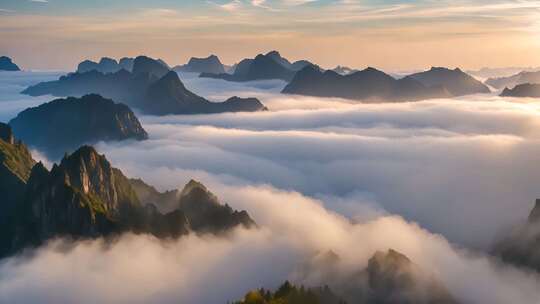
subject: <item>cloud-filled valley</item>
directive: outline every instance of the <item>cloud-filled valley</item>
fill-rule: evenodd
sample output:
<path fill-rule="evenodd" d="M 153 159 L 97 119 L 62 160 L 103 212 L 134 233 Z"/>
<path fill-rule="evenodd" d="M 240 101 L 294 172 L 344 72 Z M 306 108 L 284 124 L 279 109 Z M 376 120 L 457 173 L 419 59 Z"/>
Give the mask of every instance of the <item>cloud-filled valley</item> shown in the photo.
<path fill-rule="evenodd" d="M 286 279 L 310 286 L 325 283 L 317 273 L 305 272 L 304 265 L 323 253 L 331 251 L 340 256 L 339 266 L 345 273 L 364 267 L 375 251 L 392 248 L 403 253 L 423 269 L 439 278 L 452 294 L 462 303 L 535 303 L 540 301 L 540 277 L 536 274 L 507 265 L 487 255 L 493 244 L 526 218 L 540 192 L 540 174 L 534 165 L 540 163 L 540 105 L 533 99 L 518 100 L 482 95 L 408 103 L 360 104 L 338 98 L 321 98 L 279 94 L 285 83 L 281 81 L 261 81 L 235 84 L 180 74 L 184 83 L 195 92 L 215 102 L 234 95 L 259 98 L 271 110 L 267 112 L 200 115 L 138 116 L 149 135 L 149 140 L 97 144 L 96 149 L 130 177 L 139 177 L 161 190 L 180 188 L 193 178 L 201 181 L 223 201 L 238 209 L 246 209 L 259 225 L 258 229 L 237 229 L 224 238 L 189 235 L 176 240 L 161 241 L 150 236 L 128 234 L 111 244 L 98 240 L 75 242 L 57 239 L 33 253 L 0 261 L 0 302 L 33 303 L 46 297 L 46 303 L 221 303 L 240 299 L 248 290 L 261 287 L 275 288 Z M 9 81 L 1 73 L 0 102 L 0 121 L 8 121 L 22 109 L 53 99 L 49 97 L 33 98 L 19 95 L 20 88 L 32 83 L 55 78 L 57 74 L 32 73 Z M 35 151 L 34 156 L 50 165 L 53 161 Z"/>

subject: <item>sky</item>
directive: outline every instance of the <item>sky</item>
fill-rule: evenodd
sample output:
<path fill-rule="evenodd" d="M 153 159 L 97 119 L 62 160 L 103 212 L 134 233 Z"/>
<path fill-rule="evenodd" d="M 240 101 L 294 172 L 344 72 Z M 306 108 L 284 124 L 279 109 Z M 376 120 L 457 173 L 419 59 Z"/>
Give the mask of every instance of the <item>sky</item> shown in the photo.
<path fill-rule="evenodd" d="M 171 65 L 184 63 L 192 56 L 202 57 L 212 53 L 220 56 L 225 63 L 232 64 L 246 57 L 253 57 L 260 53 L 276 49 L 291 60 L 309 59 L 327 68 L 344 65 L 356 68 L 371 66 L 388 70 L 410 70 L 439 66 L 458 67 L 472 69 L 483 67 L 540 66 L 540 1 L 532 0 L 467 1 L 393 0 L 235 0 L 180 1 L 168 0 L 144 1 L 140 0 L 88 1 L 62 0 L 0 0 L 0 54 L 11 56 L 24 69 L 56 69 L 71 70 L 83 59 L 97 59 L 103 56 L 116 58 L 143 54 L 164 59 Z"/>

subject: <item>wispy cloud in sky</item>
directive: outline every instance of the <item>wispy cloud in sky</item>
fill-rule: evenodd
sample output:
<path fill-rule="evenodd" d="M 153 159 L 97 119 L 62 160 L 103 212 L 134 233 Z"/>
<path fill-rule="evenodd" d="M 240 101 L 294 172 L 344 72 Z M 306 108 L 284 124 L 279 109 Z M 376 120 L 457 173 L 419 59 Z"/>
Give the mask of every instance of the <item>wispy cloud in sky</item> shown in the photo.
<path fill-rule="evenodd" d="M 540 1 L 533 0 L 473 1 L 367 1 L 345 0 L 220 0 L 171 2 L 163 0 L 154 1 L 150 4 L 141 2 L 118 0 L 107 5 L 77 1 L 59 0 L 42 5 L 32 5 L 31 1 L 24 2 L 9 0 L 0 11 L 6 13 L 0 21 L 0 39 L 11 42 L 0 47 L 0 51 L 9 54 L 17 54 L 31 65 L 45 60 L 33 60 L 25 49 L 30 45 L 39 45 L 43 55 L 56 56 L 65 63 L 51 67 L 72 67 L 80 58 L 107 55 L 121 56 L 130 51 L 161 57 L 175 63 L 180 63 L 193 55 L 205 56 L 209 53 L 216 53 L 229 63 L 273 49 L 279 49 L 293 59 L 310 59 L 328 67 L 339 64 L 360 67 L 370 65 L 386 68 L 415 68 L 433 65 L 462 66 L 466 67 L 518 65 L 540 65 L 540 58 L 536 55 L 540 50 Z M 77 55 L 68 55 L 75 50 Z"/>

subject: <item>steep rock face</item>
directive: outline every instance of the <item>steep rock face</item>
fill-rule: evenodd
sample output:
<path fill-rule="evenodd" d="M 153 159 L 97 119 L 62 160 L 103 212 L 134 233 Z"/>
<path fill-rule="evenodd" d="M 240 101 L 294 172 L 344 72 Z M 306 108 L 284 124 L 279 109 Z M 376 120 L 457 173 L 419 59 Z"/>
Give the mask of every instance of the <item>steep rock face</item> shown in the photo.
<path fill-rule="evenodd" d="M 34 96 L 39 96 L 49 94 L 57 96 L 80 96 L 95 93 L 141 110 L 147 114 L 163 115 L 172 114 L 199 114 L 229 112 L 246 112 L 259 111 L 267 109 L 257 100 L 252 98 L 221 103 L 211 102 L 191 92 L 184 86 L 175 72 L 171 71 L 161 62 L 145 57 L 138 57 L 134 61 L 133 73 L 123 69 L 115 73 L 104 74 L 94 70 L 86 73 L 76 73 L 60 77 L 58 81 L 43 82 L 25 89 L 22 93 Z"/>
<path fill-rule="evenodd" d="M 174 68 L 175 71 L 182 72 L 205 73 L 210 73 L 217 74 L 226 73 L 224 66 L 218 57 L 214 55 L 210 55 L 209 57 L 203 58 L 194 58 L 196 57 L 191 58 L 187 64 L 182 66 L 178 66 Z"/>
<path fill-rule="evenodd" d="M 25 145 L 15 140 L 9 126 L 0 122 L 0 192 L 1 196 L 0 203 L 0 234 L 0 257 L 8 253 L 11 249 L 13 241 L 12 238 L 15 233 L 15 223 L 13 215 L 17 213 L 17 209 L 24 198 L 27 183 L 31 173 L 31 170 L 35 163 Z"/>
<path fill-rule="evenodd" d="M 490 93 L 489 88 L 479 81 L 457 68 L 453 70 L 439 67 L 434 67 L 427 71 L 410 75 L 408 77 L 412 78 L 420 82 L 424 85 L 429 87 L 438 86 L 445 88 L 452 96 L 461 96 L 482 93 Z"/>
<path fill-rule="evenodd" d="M 364 70 L 343 76 L 332 71 L 322 72 L 315 68 L 308 66 L 296 74 L 293 80 L 284 88 L 283 93 L 325 97 L 337 97 L 361 100 L 366 102 L 409 101 L 419 100 L 438 97 L 445 97 L 449 95 L 447 91 L 439 87 L 426 87 L 419 82 L 411 78 L 406 78 L 397 80 L 386 74 L 373 68 L 368 68 Z"/>
<path fill-rule="evenodd" d="M 113 103 L 113 101 L 94 94 L 76 98 L 72 97 L 64 99 L 58 99 L 34 108 L 29 108 L 18 114 L 16 118 L 11 120 L 10 124 L 17 136 L 29 144 L 38 147 L 53 156 L 60 156 L 67 151 L 71 151 L 83 144 L 101 141 L 117 141 L 130 139 L 143 140 L 149 137 L 135 115 L 126 105 Z"/>
<path fill-rule="evenodd" d="M 499 256 L 503 261 L 517 266 L 534 270 L 540 273 L 540 199 L 537 199 L 534 207 L 530 213 L 527 222 L 517 227 L 495 245 L 493 251 L 494 255 Z"/>
<path fill-rule="evenodd" d="M 498 89 L 508 88 L 512 88 L 518 85 L 528 83 L 535 84 L 540 83 L 540 71 L 523 71 L 519 73 L 511 76 L 506 77 L 490 78 L 485 81 L 486 84 Z"/>
<path fill-rule="evenodd" d="M 526 84 L 522 84 L 516 85 L 513 89 L 505 88 L 503 91 L 500 96 L 505 97 L 540 97 L 540 83 L 538 84 L 534 84 L 524 83 Z"/>
<path fill-rule="evenodd" d="M 5 56 L 1 56 L 0 59 L 0 71 L 20 71 L 20 68 L 14 63 L 13 63 L 11 58 Z"/>

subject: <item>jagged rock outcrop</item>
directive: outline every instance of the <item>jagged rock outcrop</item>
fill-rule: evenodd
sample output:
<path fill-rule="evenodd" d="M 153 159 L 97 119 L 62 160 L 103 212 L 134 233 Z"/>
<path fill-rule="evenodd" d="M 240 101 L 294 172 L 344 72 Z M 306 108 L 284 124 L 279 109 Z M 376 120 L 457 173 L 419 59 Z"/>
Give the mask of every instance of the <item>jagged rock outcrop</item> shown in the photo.
<path fill-rule="evenodd" d="M 233 228 L 241 226 L 248 228 L 257 226 L 245 211 L 235 211 L 227 205 L 221 205 L 216 197 L 198 182 L 191 181 L 178 196 L 176 207 L 169 211 L 162 212 L 154 205 L 160 201 L 142 203 L 132 183 L 119 169 L 113 167 L 105 157 L 89 146 L 83 146 L 73 153 L 65 156 L 59 164 L 55 164 L 49 172 L 42 163 L 35 164 L 25 147 L 20 143 L 9 144 L 0 138 L 0 157 L 5 160 L 7 155 L 17 161 L 5 161 L 0 168 L 0 196 L 14 198 L 9 202 L 2 200 L 0 206 L 0 222 L 3 228 L 0 232 L 0 258 L 13 254 L 25 248 L 38 246 L 50 239 L 58 237 L 66 237 L 76 239 L 114 236 L 126 232 L 152 234 L 159 238 L 176 238 L 191 232 L 204 233 L 225 233 Z M 10 146 L 8 152 L 3 152 L 6 145 Z M 143 198 L 147 200 L 153 199 L 151 195 Z M 9 196 L 12 192 L 18 194 Z"/>
<path fill-rule="evenodd" d="M 199 77 L 208 78 L 213 78 L 239 82 L 259 80 L 279 79 L 289 81 L 293 78 L 296 72 L 308 66 L 316 66 L 309 62 L 304 60 L 291 63 L 280 55 L 277 51 L 273 51 L 264 55 L 262 54 L 257 55 L 254 59 L 245 59 L 236 65 L 233 75 L 224 73 L 219 74 L 213 73 L 202 73 Z"/>
<path fill-rule="evenodd" d="M 527 222 L 514 228 L 511 232 L 495 245 L 493 251 L 494 255 L 499 256 L 503 261 L 517 266 L 534 270 L 540 273 L 540 199 L 537 199 L 534 207 L 530 213 Z"/>
<path fill-rule="evenodd" d="M 129 72 L 123 69 L 115 73 L 104 74 L 94 70 L 86 73 L 76 73 L 61 77 L 56 81 L 39 83 L 26 89 L 21 93 L 33 96 L 38 96 L 50 94 L 56 96 L 80 96 L 95 93 L 138 109 L 147 114 L 161 115 L 174 114 L 200 114 L 230 112 L 244 112 L 261 111 L 267 109 L 259 101 L 253 98 L 239 100 L 235 99 L 220 103 L 210 101 L 189 91 L 183 84 L 175 72 L 171 71 L 162 63 L 141 55 L 134 60 L 133 72 Z"/>
<path fill-rule="evenodd" d="M 180 72 L 203 73 L 221 74 L 226 72 L 225 68 L 218 57 L 214 55 L 210 55 L 209 57 L 204 58 L 200 58 L 192 57 L 187 64 L 173 68 L 174 71 Z"/>
<path fill-rule="evenodd" d="M 47 152 L 50 156 L 57 157 L 61 156 L 66 152 L 72 151 L 81 145 L 101 141 L 142 140 L 147 139 L 148 135 L 131 109 L 123 104 L 116 104 L 111 100 L 94 94 L 86 95 L 81 98 L 70 97 L 65 99 L 58 99 L 33 108 L 27 109 L 20 113 L 9 123 L 17 137 L 29 144 Z"/>
<path fill-rule="evenodd" d="M 460 96 L 484 93 L 490 93 L 489 88 L 479 81 L 457 68 L 453 70 L 440 67 L 434 67 L 427 71 L 413 74 L 408 76 L 420 82 L 427 87 L 441 87 L 445 89 L 453 96 Z"/>
<path fill-rule="evenodd" d="M 524 83 L 526 84 L 522 84 L 516 85 L 513 89 L 505 88 L 503 91 L 500 96 L 505 97 L 540 97 L 540 83 L 536 84 Z"/>
<path fill-rule="evenodd" d="M 0 71 L 20 71 L 20 68 L 14 63 L 13 63 L 12 59 L 6 56 L 0 56 Z"/>
<path fill-rule="evenodd" d="M 486 84 L 493 87 L 497 89 L 512 88 L 518 85 L 523 84 L 529 83 L 534 84 L 540 84 L 540 71 L 523 71 L 519 73 L 511 76 L 506 77 L 490 78 L 485 81 Z"/>
<path fill-rule="evenodd" d="M 397 80 L 386 74 L 373 68 L 368 68 L 364 70 L 347 75 L 341 75 L 331 71 L 327 71 L 323 72 L 313 67 L 309 66 L 297 73 L 292 81 L 284 88 L 283 93 L 325 97 L 336 97 L 360 100 L 367 102 L 391 102 L 410 101 L 451 96 L 448 92 L 440 87 L 427 87 L 415 79 L 408 77 Z"/>

